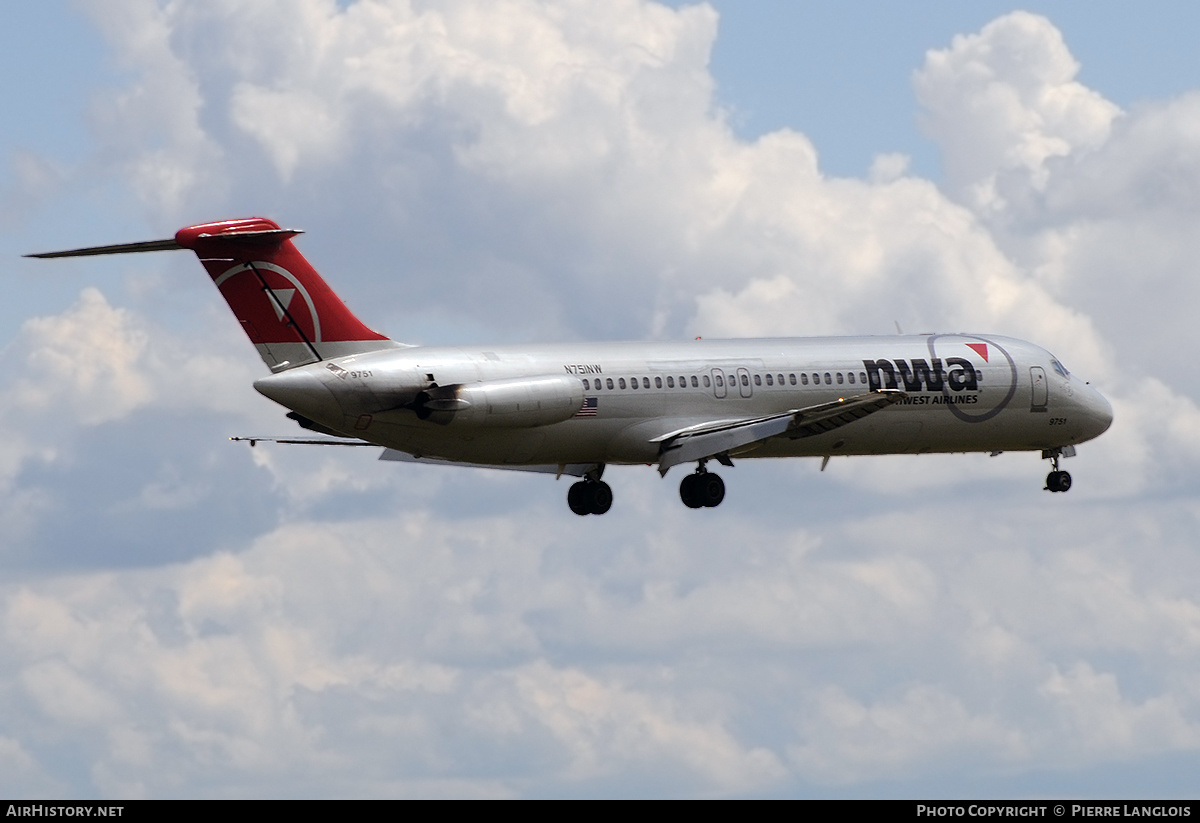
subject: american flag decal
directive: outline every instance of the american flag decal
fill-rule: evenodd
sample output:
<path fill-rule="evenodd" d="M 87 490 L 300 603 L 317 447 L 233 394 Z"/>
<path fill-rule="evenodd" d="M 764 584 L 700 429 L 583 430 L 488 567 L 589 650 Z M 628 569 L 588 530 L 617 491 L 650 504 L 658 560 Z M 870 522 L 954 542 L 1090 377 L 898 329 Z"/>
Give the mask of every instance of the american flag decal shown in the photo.
<path fill-rule="evenodd" d="M 597 415 L 598 397 L 586 397 L 580 409 L 574 416 L 577 417 L 593 417 Z"/>

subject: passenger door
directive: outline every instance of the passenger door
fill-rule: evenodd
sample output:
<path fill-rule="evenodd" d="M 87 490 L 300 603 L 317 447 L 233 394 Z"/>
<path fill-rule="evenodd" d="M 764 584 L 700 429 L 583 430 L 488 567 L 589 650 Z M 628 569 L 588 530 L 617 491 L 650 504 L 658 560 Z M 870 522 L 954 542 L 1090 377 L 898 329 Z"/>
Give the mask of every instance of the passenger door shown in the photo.
<path fill-rule="evenodd" d="M 1031 412 L 1046 412 L 1048 407 L 1048 382 L 1044 368 L 1034 365 L 1030 370 L 1032 390 L 1031 405 Z"/>

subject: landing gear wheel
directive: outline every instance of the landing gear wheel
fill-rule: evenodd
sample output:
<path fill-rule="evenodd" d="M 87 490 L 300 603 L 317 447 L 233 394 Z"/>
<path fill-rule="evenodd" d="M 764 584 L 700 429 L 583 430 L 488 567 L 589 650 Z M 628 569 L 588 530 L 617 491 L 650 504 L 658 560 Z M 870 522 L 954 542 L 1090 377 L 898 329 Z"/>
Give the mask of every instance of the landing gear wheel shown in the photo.
<path fill-rule="evenodd" d="M 1072 482 L 1070 474 L 1065 471 L 1053 471 L 1046 477 L 1046 489 L 1052 492 L 1066 492 L 1071 488 Z"/>
<path fill-rule="evenodd" d="M 706 472 L 701 472 L 684 477 L 680 485 L 680 497 L 684 504 L 690 508 L 715 507 L 721 503 L 725 495 L 725 487 L 723 481 L 718 475 Z"/>
<path fill-rule="evenodd" d="M 701 475 L 695 474 L 684 476 L 680 486 L 680 496 L 683 503 L 688 507 L 694 509 L 701 508 L 704 504 L 700 498 L 697 481 L 701 479 Z"/>
<path fill-rule="evenodd" d="M 607 483 L 600 481 L 580 481 L 571 486 L 568 493 L 568 504 L 572 512 L 581 516 L 591 514 L 601 515 L 607 512 L 612 507 L 613 495 L 611 488 Z"/>
<path fill-rule="evenodd" d="M 567 499 L 569 508 L 577 515 L 586 515 L 591 513 L 589 495 L 586 482 L 580 481 L 572 485 L 569 490 Z"/>
<path fill-rule="evenodd" d="M 600 515 L 605 513 L 611 508 L 613 501 L 613 494 L 610 486 L 602 481 L 584 485 L 590 486 L 589 490 L 589 509 L 591 514 Z"/>
<path fill-rule="evenodd" d="M 706 473 L 696 476 L 698 480 L 696 487 L 703 506 L 708 507 L 716 507 L 723 501 L 725 494 L 725 487 L 722 479 L 717 474 Z"/>

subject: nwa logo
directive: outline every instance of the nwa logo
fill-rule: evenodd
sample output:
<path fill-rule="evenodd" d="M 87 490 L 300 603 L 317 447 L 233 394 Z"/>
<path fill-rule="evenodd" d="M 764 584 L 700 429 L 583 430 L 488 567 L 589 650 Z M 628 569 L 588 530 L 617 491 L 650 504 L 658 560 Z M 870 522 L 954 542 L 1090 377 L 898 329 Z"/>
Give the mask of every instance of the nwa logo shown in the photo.
<path fill-rule="evenodd" d="M 978 376 L 973 364 L 969 360 L 959 357 L 949 357 L 945 359 L 935 357 L 928 359 L 862 360 L 870 389 L 898 389 L 902 383 L 905 391 L 912 392 L 926 391 L 935 392 L 955 391 L 953 392 L 978 391 Z M 968 343 L 967 346 L 979 354 L 988 362 L 988 349 L 986 343 Z"/>

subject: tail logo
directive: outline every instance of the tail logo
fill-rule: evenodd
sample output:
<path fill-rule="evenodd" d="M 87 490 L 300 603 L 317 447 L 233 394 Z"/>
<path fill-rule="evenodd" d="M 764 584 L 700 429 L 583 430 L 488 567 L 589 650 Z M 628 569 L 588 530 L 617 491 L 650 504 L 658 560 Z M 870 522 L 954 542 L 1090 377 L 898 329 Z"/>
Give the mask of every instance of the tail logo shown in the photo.
<path fill-rule="evenodd" d="M 277 318 L 280 322 L 285 322 L 285 315 L 292 299 L 296 293 L 296 289 L 269 289 L 273 298 L 270 302 L 272 307 L 275 311 Z"/>
<path fill-rule="evenodd" d="M 256 320 L 274 316 L 284 334 L 282 339 L 291 339 L 292 334 L 308 331 L 301 329 L 291 330 L 287 327 L 293 322 L 301 325 L 303 309 L 293 306 L 297 292 L 301 297 L 311 323 L 311 343 L 322 343 L 320 318 L 314 300 L 299 278 L 283 267 L 266 261 L 255 261 L 248 265 L 236 264 L 213 279 L 238 317 L 258 327 Z M 270 307 L 270 314 L 266 310 L 259 300 L 265 300 Z M 259 275 L 263 278 L 266 288 L 259 281 Z M 244 279 L 234 280 L 239 274 Z M 251 297 L 256 293 L 261 297 Z M 259 332 L 267 331 L 260 327 Z"/>

